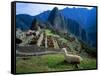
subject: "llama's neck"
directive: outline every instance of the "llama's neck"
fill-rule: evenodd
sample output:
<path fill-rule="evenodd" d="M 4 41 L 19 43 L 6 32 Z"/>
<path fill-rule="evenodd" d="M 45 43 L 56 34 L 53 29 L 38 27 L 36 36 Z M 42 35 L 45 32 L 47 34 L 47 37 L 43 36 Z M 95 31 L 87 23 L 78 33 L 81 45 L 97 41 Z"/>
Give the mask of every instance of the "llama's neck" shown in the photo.
<path fill-rule="evenodd" d="M 66 50 L 64 50 L 64 53 L 68 54 Z"/>
<path fill-rule="evenodd" d="M 64 51 L 64 55 L 68 55 L 67 51 Z"/>
<path fill-rule="evenodd" d="M 68 54 L 64 52 L 65 53 L 63 53 L 66 58 L 68 56 Z"/>

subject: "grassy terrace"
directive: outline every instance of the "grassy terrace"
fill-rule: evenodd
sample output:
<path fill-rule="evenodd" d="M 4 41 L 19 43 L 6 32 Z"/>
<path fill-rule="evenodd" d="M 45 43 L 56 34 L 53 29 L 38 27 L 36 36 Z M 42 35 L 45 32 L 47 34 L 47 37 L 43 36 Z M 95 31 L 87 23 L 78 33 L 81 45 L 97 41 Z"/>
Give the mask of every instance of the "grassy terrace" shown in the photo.
<path fill-rule="evenodd" d="M 52 33 L 52 31 L 48 29 L 45 29 L 46 34 L 49 36 L 55 36 L 59 37 L 59 35 Z"/>
<path fill-rule="evenodd" d="M 86 69 L 95 69 L 96 67 L 96 59 L 92 58 L 89 58 L 83 57 L 83 61 L 81 63 L 79 68 L 77 69 L 71 64 L 69 64 L 65 62 L 64 63 L 64 58 L 62 54 L 54 54 L 50 55 L 51 54 L 47 55 L 37 56 L 32 56 L 30 59 L 24 60 L 20 58 L 16 58 L 16 72 L 18 73 L 22 73 L 37 72 L 43 72 L 54 71 L 58 71 L 71 70 Z"/>
<path fill-rule="evenodd" d="M 68 41 L 64 38 L 59 36 L 59 35 L 52 33 L 52 31 L 48 29 L 45 30 L 45 31 L 48 37 L 49 36 L 60 37 L 58 38 L 64 42 L 66 42 Z"/>

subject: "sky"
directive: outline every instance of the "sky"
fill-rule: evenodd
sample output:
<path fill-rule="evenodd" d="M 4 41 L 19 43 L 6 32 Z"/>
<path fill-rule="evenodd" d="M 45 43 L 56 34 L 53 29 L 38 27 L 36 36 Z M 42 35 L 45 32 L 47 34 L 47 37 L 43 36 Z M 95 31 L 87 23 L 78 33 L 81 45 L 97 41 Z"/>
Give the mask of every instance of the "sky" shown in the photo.
<path fill-rule="evenodd" d="M 28 14 L 34 16 L 39 14 L 43 12 L 48 10 L 52 10 L 54 7 L 58 7 L 59 10 L 66 8 L 66 7 L 71 8 L 88 8 L 86 9 L 90 10 L 94 7 L 90 7 L 76 6 L 71 6 L 57 5 L 52 5 L 44 4 L 40 4 L 26 3 L 16 3 L 16 15 L 19 14 Z"/>

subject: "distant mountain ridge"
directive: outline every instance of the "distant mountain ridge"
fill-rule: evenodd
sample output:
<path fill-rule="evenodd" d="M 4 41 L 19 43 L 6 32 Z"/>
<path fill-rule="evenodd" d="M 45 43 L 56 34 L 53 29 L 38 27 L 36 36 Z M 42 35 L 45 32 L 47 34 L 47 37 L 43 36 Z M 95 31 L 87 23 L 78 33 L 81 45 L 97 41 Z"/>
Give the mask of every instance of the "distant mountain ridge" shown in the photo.
<path fill-rule="evenodd" d="M 75 20 L 81 24 L 82 27 L 87 29 L 88 27 L 90 27 L 91 25 L 97 25 L 95 24 L 96 23 L 96 8 L 93 8 L 94 9 L 88 10 L 88 9 L 84 8 L 81 9 L 81 8 L 69 8 L 68 7 L 58 11 L 66 18 L 66 17 Z M 31 16 L 32 17 L 34 18 L 34 17 L 38 17 L 38 19 L 41 19 L 41 20 L 46 21 L 47 20 L 50 13 L 50 11 L 45 11 L 35 16 Z M 27 15 L 27 14 L 19 14 L 15 16 L 23 15 L 23 18 L 24 18 L 24 15 Z M 30 15 L 29 15 L 30 16 Z M 89 25 L 90 25 L 90 26 Z"/>

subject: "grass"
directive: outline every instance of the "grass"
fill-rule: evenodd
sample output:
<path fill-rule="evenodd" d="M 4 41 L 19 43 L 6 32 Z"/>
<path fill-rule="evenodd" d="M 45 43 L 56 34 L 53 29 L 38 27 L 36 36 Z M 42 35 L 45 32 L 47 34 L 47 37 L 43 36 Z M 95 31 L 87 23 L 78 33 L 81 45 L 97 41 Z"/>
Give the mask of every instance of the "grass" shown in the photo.
<path fill-rule="evenodd" d="M 52 31 L 48 29 L 45 30 L 45 31 L 48 36 L 52 36 L 59 37 L 59 35 L 52 33 Z"/>
<path fill-rule="evenodd" d="M 53 55 L 48 54 L 50 55 L 37 56 L 33 56 L 29 59 L 28 60 L 24 60 L 20 58 L 16 58 L 16 73 L 22 73 L 37 72 L 41 72 L 56 71 L 62 71 L 67 70 L 65 71 L 70 70 L 79 70 L 77 69 L 73 66 L 73 65 L 66 62 L 64 62 L 64 58 L 62 54 L 51 54 Z M 95 69 L 96 67 L 96 59 L 92 58 L 85 58 L 84 56 L 83 60 L 80 65 L 79 69 Z"/>
<path fill-rule="evenodd" d="M 64 38 L 62 37 L 61 37 L 58 35 L 53 33 L 51 30 L 47 29 L 45 31 L 48 36 L 59 37 L 59 41 L 60 40 L 65 43 L 66 42 L 68 41 Z"/>

